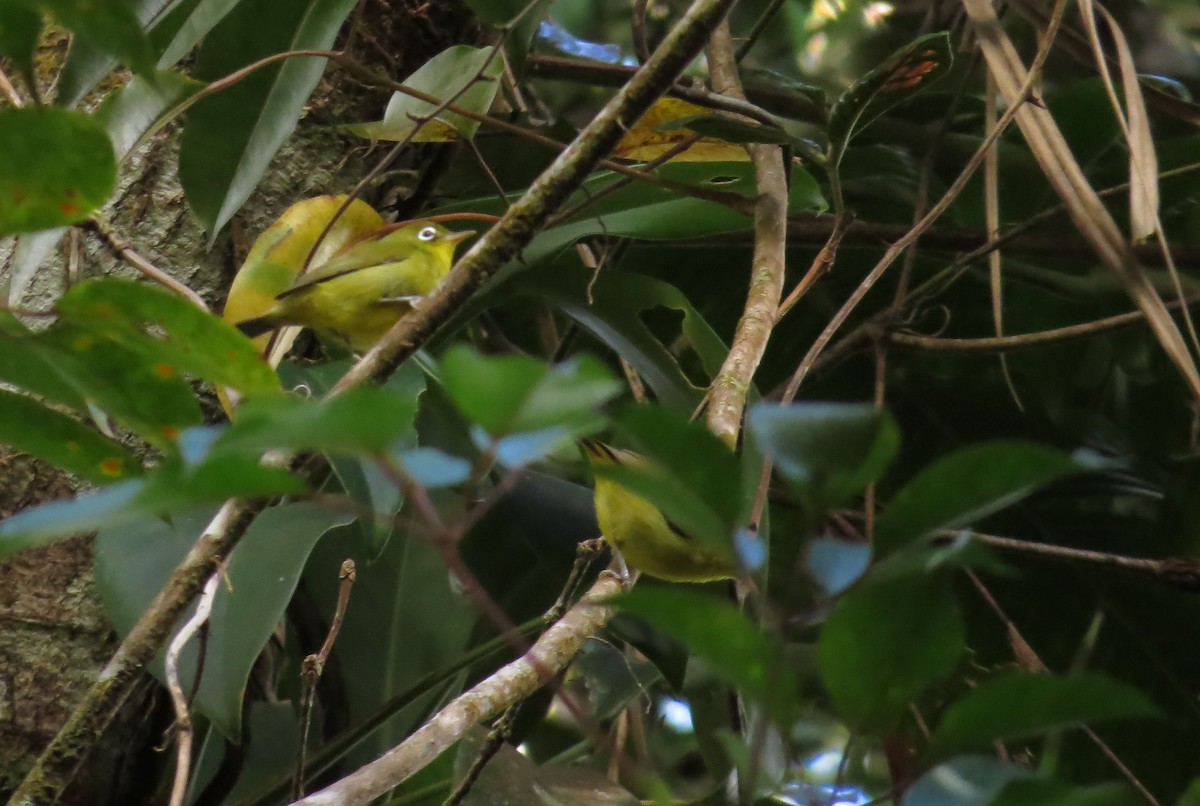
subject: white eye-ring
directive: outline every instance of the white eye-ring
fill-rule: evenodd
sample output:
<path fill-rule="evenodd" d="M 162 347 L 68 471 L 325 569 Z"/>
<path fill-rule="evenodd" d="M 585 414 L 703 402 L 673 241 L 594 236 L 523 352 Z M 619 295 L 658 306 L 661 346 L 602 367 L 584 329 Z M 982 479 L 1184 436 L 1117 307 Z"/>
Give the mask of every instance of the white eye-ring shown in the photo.
<path fill-rule="evenodd" d="M 433 226 L 427 226 L 419 231 L 417 236 L 420 241 L 433 241 L 437 236 L 437 229 Z"/>

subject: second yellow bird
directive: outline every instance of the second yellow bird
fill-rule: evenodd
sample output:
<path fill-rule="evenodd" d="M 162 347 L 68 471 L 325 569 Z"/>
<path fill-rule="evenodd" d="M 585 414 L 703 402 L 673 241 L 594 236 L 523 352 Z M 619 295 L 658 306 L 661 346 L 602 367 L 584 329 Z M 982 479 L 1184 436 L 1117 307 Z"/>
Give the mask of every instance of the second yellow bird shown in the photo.
<path fill-rule="evenodd" d="M 475 233 L 470 231 L 453 232 L 433 222 L 418 220 L 388 227 L 352 243 L 328 261 L 303 275 L 290 287 L 276 297 L 273 307 L 262 315 L 234 324 L 245 334 L 252 337 L 285 325 L 298 325 L 328 332 L 346 341 L 356 351 L 368 350 L 408 311 L 416 300 L 430 292 L 451 269 L 457 245 Z"/>
<path fill-rule="evenodd" d="M 671 581 L 700 583 L 732 578 L 738 573 L 732 560 L 680 530 L 654 504 L 611 479 L 596 474 L 594 502 L 598 522 L 603 536 L 631 567 L 648 575 Z M 614 465 L 636 466 L 645 461 L 642 456 L 591 440 L 581 440 L 580 447 L 593 468 Z"/>

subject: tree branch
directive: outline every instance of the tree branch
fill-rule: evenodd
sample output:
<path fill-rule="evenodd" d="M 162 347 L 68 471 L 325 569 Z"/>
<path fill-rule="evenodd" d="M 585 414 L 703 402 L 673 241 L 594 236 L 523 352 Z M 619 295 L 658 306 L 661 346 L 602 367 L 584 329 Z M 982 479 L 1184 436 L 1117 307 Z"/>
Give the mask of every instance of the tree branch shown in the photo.
<path fill-rule="evenodd" d="M 617 143 L 622 135 L 676 79 L 731 7 L 733 0 L 695 0 L 646 63 L 595 117 L 481 240 L 459 261 L 449 277 L 343 377 L 331 394 L 338 394 L 353 386 L 386 378 L 445 322 L 472 293 L 531 241 L 541 224 L 560 206 Z M 152 660 L 174 625 L 213 571 L 213 562 L 226 558 L 267 502 L 229 500 L 139 620 L 10 801 L 21 806 L 53 802 L 68 785 L 78 765 L 96 743 L 130 689 L 130 684 Z M 293 469 L 303 464 L 307 477 L 318 476 L 328 463 L 318 457 L 300 457 L 292 462 Z"/>
<path fill-rule="evenodd" d="M 709 428 L 730 447 L 736 447 L 748 391 L 765 351 L 771 331 L 776 321 L 785 278 L 788 187 L 782 149 L 773 145 L 753 144 L 746 147 L 754 164 L 758 196 L 755 207 L 755 235 L 750 284 L 743 313 L 737 325 L 728 354 L 710 388 L 707 422 Z M 744 99 L 728 23 L 723 21 L 713 33 L 706 51 L 714 89 L 726 96 Z"/>
<path fill-rule="evenodd" d="M 606 623 L 614 611 L 603 603 L 621 591 L 621 582 L 615 575 L 606 573 L 601 576 L 579 603 L 541 636 L 528 653 L 498 670 L 450 703 L 400 744 L 379 758 L 324 789 L 296 802 L 297 806 L 351 806 L 368 803 L 386 793 L 425 767 L 460 739 L 473 726 L 500 713 L 509 706 L 530 696 L 542 686 L 544 669 L 558 673 L 574 658 L 586 640 Z"/>

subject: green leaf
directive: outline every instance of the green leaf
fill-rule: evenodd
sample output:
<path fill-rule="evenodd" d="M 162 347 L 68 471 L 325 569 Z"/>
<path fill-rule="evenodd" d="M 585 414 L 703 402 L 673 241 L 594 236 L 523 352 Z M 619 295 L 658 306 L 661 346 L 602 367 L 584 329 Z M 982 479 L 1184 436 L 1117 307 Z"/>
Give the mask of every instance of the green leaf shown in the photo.
<path fill-rule="evenodd" d="M 137 74 L 150 74 L 154 68 L 153 54 L 138 17 L 127 0 L 36 0 L 36 4 L 46 9 L 64 26 L 70 29 L 76 39 L 97 50 L 111 54 Z"/>
<path fill-rule="evenodd" d="M 635 405 L 629 407 L 614 420 L 617 428 L 648 461 L 640 466 L 604 465 L 593 468 L 596 473 L 613 479 L 654 503 L 687 534 L 718 547 L 727 549 L 732 535 L 741 522 L 744 501 L 740 459 L 701 423 L 689 421 L 683 415 L 661 407 Z"/>
<path fill-rule="evenodd" d="M 312 547 L 330 528 L 347 523 L 352 517 L 309 503 L 293 503 L 270 508 L 256 519 L 231 555 L 212 612 L 203 674 L 195 705 L 229 738 L 235 741 L 240 734 L 241 699 L 250 670 L 289 603 Z M 96 539 L 95 577 L 108 615 L 120 633 L 128 633 L 212 517 L 213 511 L 207 508 L 173 515 L 169 521 L 149 517 L 121 529 L 102 529 Z M 190 691 L 197 655 L 195 643 L 183 651 L 180 666 L 184 686 Z M 163 679 L 161 659 L 151 667 L 155 675 Z"/>
<path fill-rule="evenodd" d="M 101 80 L 117 66 L 117 59 L 105 44 L 91 39 L 76 37 L 73 41 L 55 87 L 56 103 L 61 106 L 75 106 Z M 130 0 L 127 4 L 135 15 L 140 29 L 144 30 L 152 26 L 171 6 L 180 4 L 180 0 Z"/>
<path fill-rule="evenodd" d="M 596 235 L 665 240 L 699 237 L 752 229 L 752 219 L 719 203 L 681 194 L 677 191 L 641 182 L 628 183 L 624 176 L 602 171 L 588 179 L 581 190 L 571 196 L 563 206 L 563 210 L 572 210 L 593 198 L 597 199 L 559 225 L 541 232 L 523 252 L 525 263 L 532 267 L 586 236 Z M 757 194 L 752 165 L 747 162 L 670 162 L 652 171 L 658 176 L 698 188 L 742 195 L 750 202 Z M 823 210 L 825 205 L 818 182 L 805 171 L 795 168 L 792 173 L 788 212 Z M 436 213 L 470 211 L 503 214 L 504 202 L 492 197 L 437 208 Z M 619 189 L 607 192 L 610 187 L 619 184 Z"/>
<path fill-rule="evenodd" d="M 748 122 L 713 113 L 687 116 L 673 119 L 657 127 L 657 131 L 668 131 L 684 129 L 709 137 L 736 144 L 753 144 L 757 143 L 791 145 L 797 140 L 781 128 L 756 122 Z"/>
<path fill-rule="evenodd" d="M 239 4 L 242 0 L 195 0 L 187 6 L 183 6 L 163 20 L 161 24 L 153 29 L 153 38 L 160 46 L 159 68 L 163 68 L 175 65 L 182 59 Z"/>
<path fill-rule="evenodd" d="M 104 528 L 122 528 L 148 518 L 161 516 L 201 504 L 221 502 L 232 496 L 263 497 L 306 492 L 303 482 L 285 470 L 260 465 L 257 457 L 222 456 L 189 468 L 176 461 L 169 461 L 154 473 L 139 479 L 116 483 L 97 492 L 82 495 L 70 500 L 52 502 L 17 514 L 0 523 L 0 560 L 17 551 L 63 538 L 89 533 Z"/>
<path fill-rule="evenodd" d="M 1076 786 L 1052 779 L 1032 778 L 1018 778 L 1009 782 L 987 806 L 1140 806 L 1147 801 L 1124 783 L 1109 783 L 1090 786 Z"/>
<path fill-rule="evenodd" d="M 792 680 L 787 670 L 778 666 L 769 641 L 731 602 L 678 586 L 640 586 L 614 600 L 620 611 L 638 616 L 684 644 L 698 657 L 704 659 L 713 671 L 736 686 L 740 691 L 762 704 L 771 706 L 780 718 L 788 709 L 786 704 L 792 695 Z"/>
<path fill-rule="evenodd" d="M 59 227 L 83 220 L 105 201 L 115 184 L 116 166 L 112 145 L 103 129 L 93 118 L 78 112 L 44 107 L 0 110 L 0 176 L 0 235 Z"/>
<path fill-rule="evenodd" d="M 153 74 L 153 80 L 135 76 L 123 87 L 110 95 L 96 112 L 96 119 L 104 125 L 113 143 L 118 160 L 123 159 L 134 146 L 158 121 L 162 116 L 203 87 L 202 83 L 174 71 L 160 70 Z"/>
<path fill-rule="evenodd" d="M 646 696 L 651 686 L 663 678 L 658 669 L 650 662 L 626 656 L 608 641 L 592 638 L 587 641 L 576 657 L 573 663 L 583 677 L 597 719 L 604 720 L 612 719 L 627 705 Z"/>
<path fill-rule="evenodd" d="M 965 526 L 1018 501 L 1050 482 L 1087 469 L 1084 457 L 1075 458 L 1056 449 L 1030 442 L 999 441 L 969 446 L 942 458 L 923 470 L 897 493 L 878 519 L 876 547 L 883 555 L 921 537 L 942 530 Z"/>
<path fill-rule="evenodd" d="M 948 708 L 930 739 L 926 754 L 929 759 L 945 758 L 966 751 L 987 748 L 991 743 L 1030 736 L 1076 724 L 1090 724 L 1100 721 L 1159 715 L 1158 709 L 1141 691 L 1098 674 L 1083 674 L 1060 678 L 1047 674 L 1015 674 L 986 681 L 973 688 Z"/>
<path fill-rule="evenodd" d="M 325 59 L 302 57 L 261 69 L 225 90 L 196 104 L 189 112 L 180 147 L 179 174 L 191 208 L 214 238 L 257 186 L 275 153 L 293 130 L 305 104 L 325 69 Z M 288 50 L 328 48 L 354 4 L 353 0 L 242 0 L 205 38 L 193 75 L 204 80 L 216 79 L 267 56 Z"/>
<path fill-rule="evenodd" d="M 146 487 L 143 480 L 131 480 L 112 485 L 97 492 L 78 496 L 74 499 L 53 502 L 23 511 L 0 523 L 0 560 L 25 549 L 45 544 L 59 539 L 88 533 L 110 525 L 117 526 L 133 523 L 145 514 L 136 510 L 136 500 Z"/>
<path fill-rule="evenodd" d="M 989 806 L 993 800 L 1010 782 L 1034 778 L 1036 773 L 1027 766 L 990 757 L 976 756 L 965 756 L 940 765 L 927 772 L 905 792 L 905 806 Z"/>
<path fill-rule="evenodd" d="M 39 342 L 38 338 L 14 317 L 6 312 L 0 312 L 0 381 L 13 385 L 53 402 L 62 404 L 81 413 L 86 411 L 87 405 L 85 398 L 77 389 L 59 370 L 54 352 Z"/>
<path fill-rule="evenodd" d="M 77 393 L 115 419 L 157 445 L 167 445 L 173 442 L 183 429 L 202 421 L 199 405 L 189 385 L 175 369 L 147 352 L 144 344 L 150 337 L 141 339 L 119 338 L 105 332 L 67 322 L 59 322 L 54 327 L 38 336 L 37 341 L 51 354 L 57 371 L 72 384 Z"/>
<path fill-rule="evenodd" d="M 219 591 L 213 608 L 207 657 L 196 704 L 231 741 L 237 741 L 240 733 L 242 699 L 249 673 L 284 612 L 296 589 L 302 571 L 316 542 L 332 528 L 350 523 L 353 516 L 314 504 L 301 502 L 272 507 L 257 518 L 230 557 L 228 565 L 228 585 Z M 184 662 L 180 668 L 195 669 L 195 665 Z M 336 576 L 337 569 L 325 569 Z"/>
<path fill-rule="evenodd" d="M 289 396 L 272 399 L 249 400 L 239 406 L 235 420 L 214 446 L 214 452 L 255 453 L 271 449 L 315 450 L 339 453 L 376 455 L 388 452 L 398 440 L 411 431 L 417 405 L 415 397 L 377 388 L 356 388 L 334 398 L 314 400 Z"/>
<path fill-rule="evenodd" d="M 94 483 L 107 483 L 138 474 L 141 468 L 138 462 L 124 447 L 71 417 L 46 407 L 27 397 L 0 390 L 0 442 L 37 456 Z"/>
<path fill-rule="evenodd" d="M 681 313 L 681 334 L 698 354 L 706 373 L 715 376 L 727 351 L 727 347 L 706 320 L 677 288 L 659 280 L 626 272 L 602 272 L 591 285 L 589 273 L 568 270 L 561 263 L 518 275 L 509 286 L 513 292 L 545 299 L 630 362 L 661 403 L 683 411 L 691 412 L 700 401 L 703 391 L 690 381 L 673 355 L 653 334 L 642 317 L 644 313 L 661 307 Z"/>
<path fill-rule="evenodd" d="M 801 490 L 807 499 L 821 509 L 839 506 L 877 480 L 894 456 L 899 445 L 899 434 L 896 424 L 888 413 L 869 404 L 827 403 L 801 403 L 788 406 L 757 404 L 747 414 L 747 426 L 759 450 L 773 461 L 779 472 Z"/>
<path fill-rule="evenodd" d="M 829 597 L 837 595 L 849 587 L 866 572 L 870 564 L 872 553 L 870 544 L 829 537 L 816 537 L 808 543 L 805 561 L 805 567 L 811 577 Z"/>
<path fill-rule="evenodd" d="M 591 356 L 581 355 L 559 365 L 551 365 L 523 356 L 485 356 L 466 346 L 455 346 L 448 351 L 441 359 L 441 381 L 446 392 L 465 415 L 494 437 L 554 429 L 565 435 L 594 426 L 598 423 L 597 408 L 620 393 L 622 387 L 603 364 Z"/>
<path fill-rule="evenodd" d="M 466 0 L 466 4 L 481 22 L 495 26 L 502 26 L 508 29 L 505 39 L 505 54 L 514 73 L 518 78 L 522 77 L 526 58 L 534 36 L 546 14 L 550 0 Z"/>
<path fill-rule="evenodd" d="M 964 647 L 965 630 L 958 603 L 948 584 L 936 578 L 910 579 L 898 584 L 875 584 L 856 587 L 841 598 L 822 627 L 818 643 L 818 664 L 825 688 L 841 716 L 854 730 L 869 733 L 882 733 L 896 727 L 910 703 L 931 684 L 949 675 L 956 667 Z"/>
<path fill-rule="evenodd" d="M 434 57 L 402 82 L 409 87 L 445 101 L 453 100 L 454 105 L 479 113 L 489 112 L 499 87 L 498 80 L 503 71 L 503 59 L 490 48 L 477 48 L 457 44 Z M 457 137 L 472 139 L 479 127 L 479 122 L 449 111 L 440 111 L 433 120 L 445 125 L 425 125 L 425 121 L 438 108 L 434 105 L 397 91 L 392 95 L 381 122 L 352 124 L 343 127 L 356 135 L 373 140 L 403 141 L 420 125 L 420 131 L 412 137 L 416 141 L 443 141 Z M 445 130 L 448 126 L 454 134 Z"/>
<path fill-rule="evenodd" d="M 10 305 L 19 307 L 38 269 L 58 245 L 62 237 L 68 230 L 62 226 L 46 230 L 41 230 L 18 236 L 16 245 L 11 254 L 8 299 Z"/>
<path fill-rule="evenodd" d="M 836 166 L 848 143 L 855 134 L 893 106 L 927 87 L 949 71 L 953 62 L 953 52 L 948 32 L 939 32 L 920 37 L 891 55 L 887 61 L 858 80 L 840 96 L 832 108 L 828 125 L 830 145 L 830 163 Z"/>
<path fill-rule="evenodd" d="M 35 8 L 12 2 L 0 4 L 0 53 L 8 58 L 29 87 L 36 87 L 36 82 L 33 69 L 33 59 L 42 25 L 41 17 Z"/>
<path fill-rule="evenodd" d="M 155 372 L 185 373 L 236 389 L 246 396 L 279 394 L 279 378 L 262 359 L 251 342 L 234 328 L 176 294 L 152 284 L 112 278 L 105 278 L 79 283 L 58 302 L 57 311 L 68 320 L 111 335 L 122 342 L 139 344 L 141 353 L 154 362 Z M 148 325 L 159 328 L 166 334 L 160 339 L 146 335 Z"/>

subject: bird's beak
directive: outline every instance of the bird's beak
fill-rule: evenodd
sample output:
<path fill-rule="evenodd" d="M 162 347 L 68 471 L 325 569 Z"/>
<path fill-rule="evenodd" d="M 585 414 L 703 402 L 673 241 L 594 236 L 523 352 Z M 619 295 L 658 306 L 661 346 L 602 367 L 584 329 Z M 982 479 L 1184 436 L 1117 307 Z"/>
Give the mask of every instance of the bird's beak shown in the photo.
<path fill-rule="evenodd" d="M 457 244 L 476 236 L 476 232 L 472 230 L 465 230 L 463 231 L 453 232 L 443 237 L 441 241 L 452 244 Z"/>

